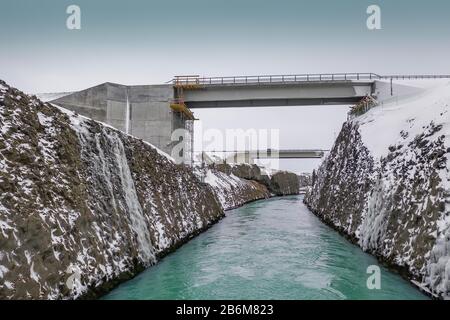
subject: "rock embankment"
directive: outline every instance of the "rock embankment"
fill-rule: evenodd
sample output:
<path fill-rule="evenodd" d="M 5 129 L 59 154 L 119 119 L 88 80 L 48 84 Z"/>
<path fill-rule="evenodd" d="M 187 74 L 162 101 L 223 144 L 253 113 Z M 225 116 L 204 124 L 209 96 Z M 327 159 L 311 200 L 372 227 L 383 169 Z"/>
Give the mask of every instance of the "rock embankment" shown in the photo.
<path fill-rule="evenodd" d="M 302 173 L 298 175 L 299 181 L 300 194 L 301 193 L 306 193 L 306 192 L 312 184 L 312 174 L 310 173 Z"/>
<path fill-rule="evenodd" d="M 381 260 L 398 269 L 413 282 L 435 297 L 444 298 L 450 297 L 450 250 L 449 159 L 450 154 L 449 141 L 449 111 L 450 97 L 447 85 L 444 90 L 433 91 L 418 102 L 372 109 L 368 114 L 345 123 L 330 153 L 312 178 L 312 186 L 304 200 L 310 209 L 324 221 L 346 235 L 365 250 L 375 255 Z"/>
<path fill-rule="evenodd" d="M 270 193 L 266 186 L 256 181 L 243 179 L 236 176 L 224 167 L 209 166 L 209 167 L 203 169 L 197 168 L 195 171 L 200 180 L 204 182 L 210 186 L 216 195 L 222 205 L 223 209 L 227 210 L 241 206 L 246 203 L 257 200 L 265 199 L 270 197 Z"/>
<path fill-rule="evenodd" d="M 248 180 L 252 180 L 264 185 L 265 185 L 272 194 L 277 196 L 294 195 L 299 194 L 300 190 L 300 183 L 299 178 L 295 173 L 284 171 L 277 171 L 271 174 L 261 171 L 260 167 L 256 165 L 243 164 L 239 164 L 231 166 L 227 164 L 220 164 L 213 166 L 218 170 L 228 174 L 232 174 L 237 177 Z"/>
<path fill-rule="evenodd" d="M 221 204 L 209 186 L 201 182 L 189 168 L 176 165 L 165 155 L 150 145 L 111 128 L 40 101 L 0 81 L 0 299 L 67 299 L 97 296 L 156 262 L 159 258 L 210 226 L 224 216 Z"/>

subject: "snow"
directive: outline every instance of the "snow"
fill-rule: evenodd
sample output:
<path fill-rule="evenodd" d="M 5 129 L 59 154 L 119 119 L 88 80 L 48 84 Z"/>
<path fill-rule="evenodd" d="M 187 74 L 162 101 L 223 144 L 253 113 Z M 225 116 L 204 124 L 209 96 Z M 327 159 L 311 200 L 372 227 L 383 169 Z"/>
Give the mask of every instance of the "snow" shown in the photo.
<path fill-rule="evenodd" d="M 212 186 L 212 187 L 216 187 L 216 188 L 221 186 L 219 182 L 219 177 L 212 172 L 211 170 L 207 170 L 205 180 L 204 178 L 205 183 L 206 183 Z"/>
<path fill-rule="evenodd" d="M 249 181 L 238 177 L 233 174 L 229 175 L 216 169 L 194 167 L 194 171 L 195 175 L 211 187 L 216 195 L 224 210 L 229 210 L 249 201 L 259 199 L 260 195 L 253 195 L 257 198 L 251 199 L 253 191 L 255 191 L 255 186 Z"/>
<path fill-rule="evenodd" d="M 2 120 L 2 127 L 0 129 L 0 133 L 4 134 L 8 133 L 9 129 L 11 128 L 11 124 L 6 122 L 3 122 Z M 1 114 L 0 116 L 1 118 Z"/>
<path fill-rule="evenodd" d="M 8 238 L 8 236 L 6 232 L 5 231 L 9 230 L 13 230 L 13 228 L 5 221 L 0 220 L 0 231 L 5 238 Z"/>
<path fill-rule="evenodd" d="M 105 132 L 105 134 L 110 141 L 110 143 L 113 147 L 113 152 L 116 156 L 115 163 L 120 175 L 121 184 L 125 194 L 125 199 L 130 215 L 132 228 L 136 233 L 142 259 L 145 264 L 154 263 L 156 259 L 155 255 L 151 249 L 151 241 L 149 238 L 149 230 L 148 230 L 142 208 L 139 202 L 134 183 L 125 153 L 123 144 L 120 138 L 118 137 L 116 132 L 109 134 Z"/>
<path fill-rule="evenodd" d="M 34 281 L 39 282 L 39 275 L 35 272 L 34 267 L 34 262 L 31 263 L 30 271 L 30 275 L 31 279 L 36 280 Z"/>
<path fill-rule="evenodd" d="M 165 227 L 160 221 L 156 221 L 155 225 L 157 233 L 158 233 L 158 242 L 160 247 L 164 248 L 169 247 L 170 243 L 169 244 L 169 239 L 166 235 Z"/>
<path fill-rule="evenodd" d="M 409 139 L 413 139 L 417 135 L 423 132 L 423 128 L 428 125 L 433 121 L 436 125 L 444 124 L 444 132 L 448 136 L 450 132 L 450 126 L 449 122 L 450 114 L 450 82 L 448 80 L 443 84 L 438 81 L 438 85 L 427 88 L 423 93 L 413 99 L 407 98 L 397 101 L 395 101 L 373 108 L 363 115 L 354 119 L 354 121 L 358 121 L 360 125 L 360 130 L 364 144 L 368 147 L 375 159 L 385 156 L 389 153 L 389 146 L 395 144 L 395 141 L 401 139 L 405 142 L 401 137 L 400 132 L 403 130 L 409 132 Z"/>
<path fill-rule="evenodd" d="M 173 163 L 175 163 L 175 161 L 173 157 L 161 150 L 149 142 L 143 140 L 143 143 L 150 146 L 158 152 L 158 154 L 164 157 L 168 160 Z M 129 135 L 137 139 L 141 139 L 136 137 L 135 137 L 131 135 Z"/>
<path fill-rule="evenodd" d="M 40 112 L 37 113 L 40 124 L 44 126 L 50 126 L 52 122 L 52 117 L 47 116 Z"/>
<path fill-rule="evenodd" d="M 46 102 L 52 101 L 69 95 L 73 93 L 74 92 L 61 92 L 59 93 L 39 93 L 35 94 L 41 101 Z"/>
<path fill-rule="evenodd" d="M 0 265 L 0 279 L 4 277 L 4 273 L 5 275 L 9 270 L 5 267 L 2 265 Z"/>
<path fill-rule="evenodd" d="M 269 177 L 267 178 L 270 178 L 276 173 L 280 171 L 281 170 L 278 170 L 274 169 L 261 166 L 260 165 L 261 175 L 265 175 Z"/>

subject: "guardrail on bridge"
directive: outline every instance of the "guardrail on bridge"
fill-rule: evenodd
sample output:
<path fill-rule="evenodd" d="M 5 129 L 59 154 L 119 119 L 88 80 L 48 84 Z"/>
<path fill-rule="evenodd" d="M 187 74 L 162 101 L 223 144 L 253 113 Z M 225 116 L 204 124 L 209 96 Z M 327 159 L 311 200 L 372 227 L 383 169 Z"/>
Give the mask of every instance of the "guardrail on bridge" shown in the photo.
<path fill-rule="evenodd" d="M 171 81 L 175 86 L 194 85 L 223 85 L 230 84 L 234 85 L 241 84 L 281 84 L 305 82 L 315 82 L 338 81 L 349 81 L 370 80 L 381 79 L 379 75 L 372 73 L 332 73 L 330 74 L 308 74 L 286 75 L 268 75 L 246 76 L 211 77 L 201 77 L 197 75 L 175 76 Z"/>
<path fill-rule="evenodd" d="M 193 88 L 204 85 L 235 85 L 258 84 L 283 84 L 309 82 L 351 81 L 394 80 L 406 80 L 429 79 L 439 79 L 450 78 L 450 75 L 380 75 L 373 73 L 323 73 L 319 74 L 305 74 L 283 75 L 265 75 L 243 76 L 209 77 L 202 77 L 198 75 L 184 75 L 176 76 L 167 83 L 171 83 L 175 86 L 190 86 Z"/>

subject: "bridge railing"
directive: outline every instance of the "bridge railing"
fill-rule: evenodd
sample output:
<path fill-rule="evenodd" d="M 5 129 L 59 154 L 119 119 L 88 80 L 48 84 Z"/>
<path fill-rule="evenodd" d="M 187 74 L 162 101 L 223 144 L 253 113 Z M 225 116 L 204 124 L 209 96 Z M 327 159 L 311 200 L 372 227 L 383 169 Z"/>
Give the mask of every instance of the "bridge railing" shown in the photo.
<path fill-rule="evenodd" d="M 235 85 L 258 84 L 277 84 L 309 82 L 351 81 L 355 81 L 388 80 L 406 80 L 429 79 L 443 79 L 450 78 L 450 75 L 380 75 L 373 73 L 323 73 L 321 74 L 305 74 L 283 75 L 267 75 L 245 76 L 208 77 L 202 77 L 198 75 L 191 75 L 175 76 L 170 82 L 177 86 L 192 86 L 192 87 L 204 85 Z"/>
<path fill-rule="evenodd" d="M 175 76 L 171 82 L 175 85 L 186 85 L 190 86 L 194 85 L 234 85 L 243 84 L 241 85 L 250 84 L 282 84 L 287 83 L 310 82 L 348 81 L 369 80 L 381 79 L 381 76 L 373 73 L 330 73 L 328 74 L 307 74 L 285 75 L 268 75 L 246 76 L 211 77 L 202 77 L 194 75 L 184 76 Z"/>
<path fill-rule="evenodd" d="M 383 80 L 417 80 L 436 79 L 446 79 L 450 78 L 450 75 L 386 75 L 384 76 L 380 76 L 380 79 Z"/>

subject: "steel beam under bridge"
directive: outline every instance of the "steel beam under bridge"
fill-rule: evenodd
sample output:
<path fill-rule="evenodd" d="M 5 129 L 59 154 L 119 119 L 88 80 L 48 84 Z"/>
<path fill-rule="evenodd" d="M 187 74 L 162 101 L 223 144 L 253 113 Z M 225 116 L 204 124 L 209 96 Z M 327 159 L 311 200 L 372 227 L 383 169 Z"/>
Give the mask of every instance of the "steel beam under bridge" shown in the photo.
<path fill-rule="evenodd" d="M 313 159 L 322 158 L 327 150 L 314 149 L 316 150 L 302 149 L 280 150 L 268 149 L 266 150 L 260 150 L 238 151 L 233 151 L 230 155 L 226 157 L 226 163 L 254 163 L 254 160 L 259 159 Z"/>
<path fill-rule="evenodd" d="M 178 97 L 190 108 L 214 108 L 237 107 L 291 106 L 306 105 L 329 105 L 354 104 L 366 96 L 374 94 L 374 84 L 377 76 L 372 74 L 334 74 L 330 75 L 265 76 L 243 77 L 201 78 L 194 76 L 177 76 L 173 81 L 174 87 L 182 89 L 182 97 Z"/>

